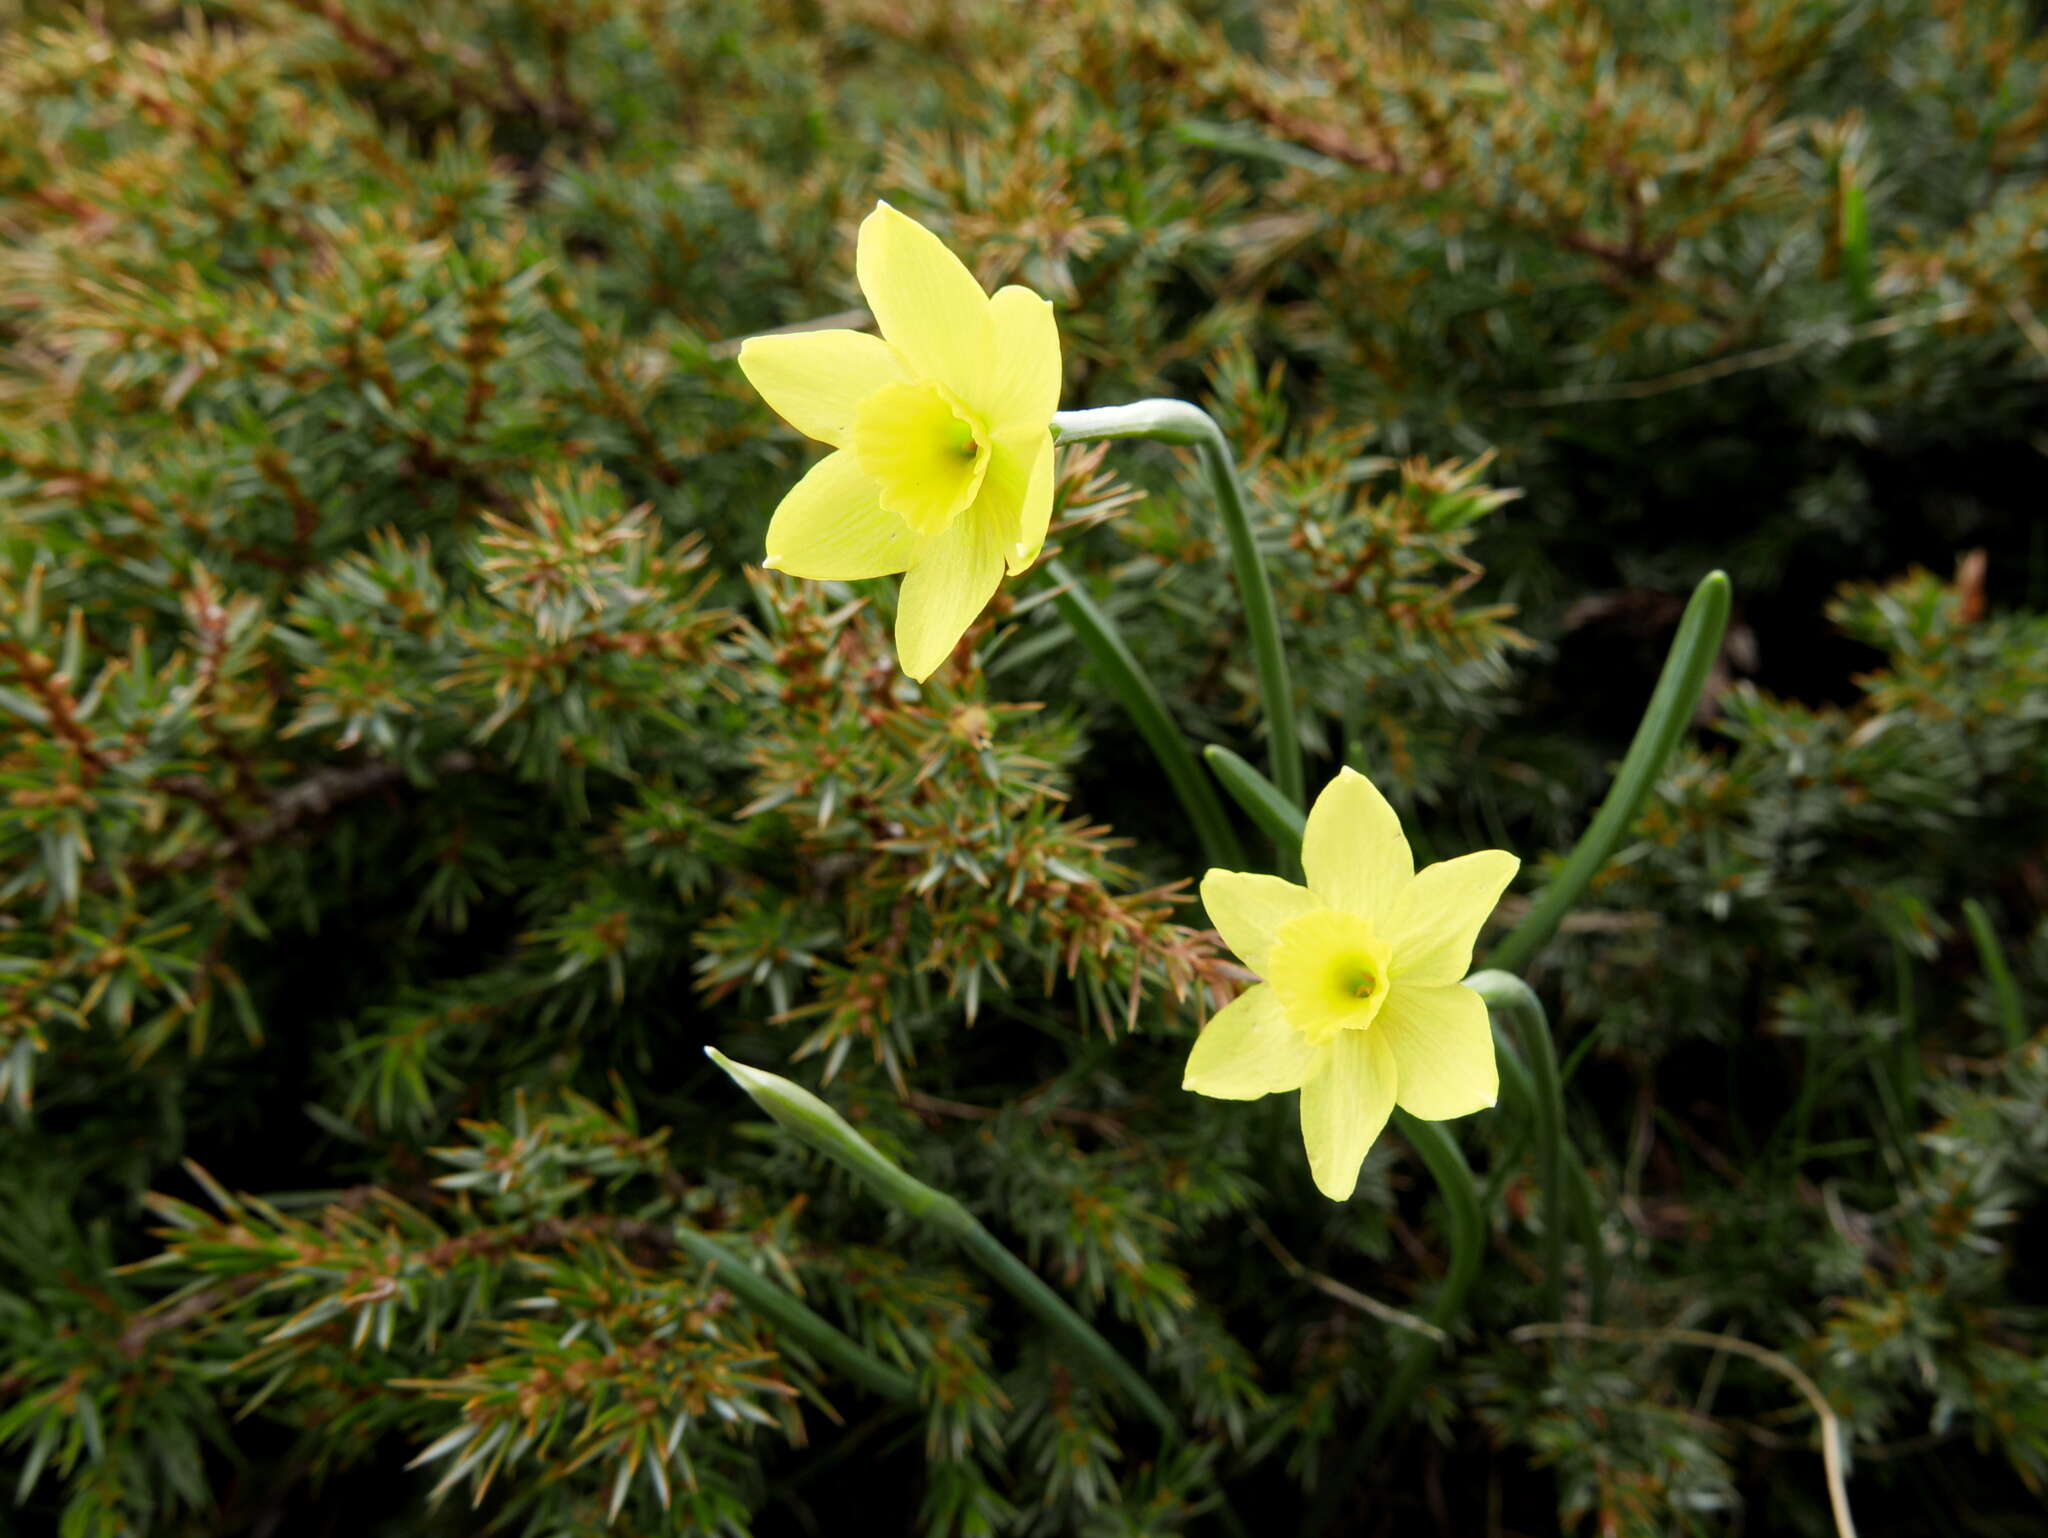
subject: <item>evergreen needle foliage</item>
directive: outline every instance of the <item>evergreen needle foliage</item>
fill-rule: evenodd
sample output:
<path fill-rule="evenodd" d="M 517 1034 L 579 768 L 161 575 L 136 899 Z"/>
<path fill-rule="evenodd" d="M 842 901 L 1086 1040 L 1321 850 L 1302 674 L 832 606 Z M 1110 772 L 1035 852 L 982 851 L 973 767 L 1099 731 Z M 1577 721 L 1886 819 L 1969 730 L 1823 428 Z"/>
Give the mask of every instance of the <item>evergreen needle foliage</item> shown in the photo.
<path fill-rule="evenodd" d="M 1047 0 L 106 0 L 0 0 L 0 1453 L 0 1532 L 41 1535 L 811 1533 L 833 1523 L 941 1535 L 1359 1532 L 1838 1533 L 1818 1438 L 1839 1433 L 1862 1534 L 2037 1533 L 2048 1483 L 2048 920 L 2048 443 L 2048 38 L 2023 0 Z M 1203 402 L 1235 451 L 1286 645 L 1311 790 L 1352 763 L 1393 796 L 1423 862 L 1501 846 L 1526 863 L 1490 939 L 1528 910 L 1601 800 L 1693 583 L 1726 567 L 1738 610 L 1687 744 L 1529 975 L 1556 1024 L 1580 1186 L 1554 1180 L 1559 1134 L 1521 1094 L 1417 1153 L 1390 1134 L 1343 1205 L 1315 1194 L 1287 1097 L 1223 1106 L 1179 1088 L 1194 1032 L 1249 982 L 1190 899 L 1201 847 L 1043 577 L 1015 580 L 923 686 L 896 667 L 891 582 L 819 585 L 758 570 L 768 513 L 809 458 L 740 377 L 737 339 L 798 322 L 856 326 L 852 230 L 880 195 L 928 224 L 992 287 L 1024 282 L 1057 306 L 1071 409 L 1165 393 Z M 1257 667 L 1198 463 L 1167 448 L 1063 446 L 1051 545 L 1196 745 L 1263 763 Z M 1167 1402 L 1170 1436 L 963 1254 L 755 1116 L 704 1048 L 797 1079 L 1059 1295 Z M 1478 1258 L 1430 1174 L 1463 1160 L 1490 1236 Z M 1420 1390 L 1380 1423 L 1381 1390 L 1418 1361 Z"/>

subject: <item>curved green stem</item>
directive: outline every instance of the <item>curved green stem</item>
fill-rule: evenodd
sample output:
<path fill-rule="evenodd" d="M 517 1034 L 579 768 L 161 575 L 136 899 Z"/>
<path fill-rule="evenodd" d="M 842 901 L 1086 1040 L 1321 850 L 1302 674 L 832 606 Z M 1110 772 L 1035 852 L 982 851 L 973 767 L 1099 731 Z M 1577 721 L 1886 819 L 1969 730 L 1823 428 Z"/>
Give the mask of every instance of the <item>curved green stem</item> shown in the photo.
<path fill-rule="evenodd" d="M 1506 972 L 1491 970 L 1469 976 L 1464 984 L 1482 996 L 1491 1012 L 1510 1018 L 1530 1076 L 1530 1099 L 1537 1126 L 1539 1178 L 1544 1204 L 1544 1224 L 1541 1249 L 1546 1313 L 1561 1318 L 1563 1301 L 1563 1237 L 1567 1223 L 1576 1220 L 1577 1201 L 1566 1185 L 1567 1137 L 1564 1131 L 1562 1085 L 1554 1044 L 1542 1003 L 1524 981 Z M 1597 1236 L 1588 1236 L 1590 1270 L 1590 1251 L 1598 1248 Z"/>
<path fill-rule="evenodd" d="M 1449 1264 L 1436 1296 L 1424 1317 L 1447 1333 L 1463 1311 L 1465 1299 L 1479 1273 L 1485 1242 L 1485 1227 L 1477 1182 L 1455 1139 L 1440 1123 L 1421 1121 L 1398 1109 L 1393 1115 L 1396 1124 L 1429 1169 L 1445 1202 L 1450 1225 L 1451 1252 Z M 1353 1467 L 1364 1458 L 1411 1398 L 1438 1350 L 1435 1341 L 1424 1339 L 1414 1342 L 1382 1392 L 1354 1453 Z"/>
<path fill-rule="evenodd" d="M 1110 1344 L 1037 1275 L 1005 1247 L 958 1201 L 946 1195 L 928 1217 L 928 1221 L 952 1234 L 998 1283 L 1060 1334 L 1158 1424 L 1169 1437 L 1179 1437 L 1178 1423 L 1164 1402 Z"/>
<path fill-rule="evenodd" d="M 671 1232 L 676 1246 L 716 1272 L 718 1281 L 752 1311 L 769 1321 L 778 1331 L 806 1348 L 814 1357 L 882 1396 L 896 1401 L 915 1401 L 917 1387 L 910 1377 L 885 1363 L 805 1306 L 800 1300 L 751 1269 L 738 1257 L 708 1234 L 680 1225 Z"/>
<path fill-rule="evenodd" d="M 1537 1118 L 1535 1081 L 1523 1057 L 1514 1032 L 1504 1030 L 1500 1014 L 1494 1013 L 1491 1019 L 1492 1031 L 1501 1083 L 1508 1099 L 1522 1107 L 1534 1122 Z M 1506 1151 L 1517 1152 L 1520 1144 L 1507 1144 Z"/>
<path fill-rule="evenodd" d="M 914 1218 L 949 1234 L 980 1262 L 993 1278 L 1066 1340 L 1079 1357 L 1095 1366 L 1173 1439 L 1180 1435 L 1178 1424 L 1160 1396 L 1100 1334 L 1002 1245 L 964 1206 L 951 1196 L 911 1177 L 872 1145 L 820 1098 L 785 1078 L 735 1062 L 709 1046 L 705 1051 L 781 1128 L 850 1171 L 882 1199 Z"/>
<path fill-rule="evenodd" d="M 1294 702 L 1273 596 L 1229 443 L 1214 420 L 1200 408 L 1179 400 L 1151 399 L 1118 406 L 1055 413 L 1052 427 L 1061 442 L 1138 438 L 1196 448 L 1202 460 L 1230 551 L 1235 579 L 1252 647 L 1267 732 L 1271 777 L 1284 796 L 1298 806 L 1304 801 L 1304 777 Z"/>
<path fill-rule="evenodd" d="M 1478 1275 L 1484 1252 L 1486 1231 L 1478 1184 L 1456 1141 L 1442 1124 L 1420 1120 L 1397 1108 L 1392 1119 L 1428 1167 L 1446 1204 L 1451 1234 L 1451 1251 L 1448 1269 L 1425 1318 L 1447 1334 L 1463 1310 L 1465 1299 Z M 1358 1469 L 1415 1393 L 1439 1349 L 1435 1340 L 1415 1339 L 1383 1388 L 1372 1414 L 1342 1468 Z M 1345 1487 L 1341 1480 L 1329 1480 L 1302 1532 L 1311 1534 L 1328 1530 Z"/>
<path fill-rule="evenodd" d="M 1241 869 L 1244 854 L 1222 803 L 1153 681 L 1122 639 L 1114 622 L 1093 602 L 1075 576 L 1053 560 L 1044 568 L 1055 586 L 1054 603 L 1093 658 L 1160 764 L 1196 831 L 1209 866 Z"/>
<path fill-rule="evenodd" d="M 1693 715 L 1725 630 L 1731 602 L 1730 584 L 1725 574 L 1716 570 L 1700 581 L 1689 603 L 1646 711 L 1603 804 L 1552 883 L 1536 897 L 1525 917 L 1487 956 L 1487 965 L 1511 972 L 1521 972 L 1579 900 L 1624 837 Z"/>
<path fill-rule="evenodd" d="M 1421 1120 L 1397 1109 L 1393 1120 L 1431 1171 L 1445 1202 L 1450 1223 L 1451 1256 L 1445 1277 L 1425 1318 L 1448 1333 L 1463 1311 L 1465 1299 L 1477 1277 L 1484 1252 L 1486 1234 L 1476 1179 L 1453 1135 L 1440 1123 Z M 1384 1396 L 1374 1418 L 1384 1425 L 1398 1409 L 1392 1392 Z M 1427 1349 L 1413 1353 L 1418 1357 L 1427 1357 Z M 1423 1341 L 1422 1347 L 1433 1349 L 1433 1343 Z"/>

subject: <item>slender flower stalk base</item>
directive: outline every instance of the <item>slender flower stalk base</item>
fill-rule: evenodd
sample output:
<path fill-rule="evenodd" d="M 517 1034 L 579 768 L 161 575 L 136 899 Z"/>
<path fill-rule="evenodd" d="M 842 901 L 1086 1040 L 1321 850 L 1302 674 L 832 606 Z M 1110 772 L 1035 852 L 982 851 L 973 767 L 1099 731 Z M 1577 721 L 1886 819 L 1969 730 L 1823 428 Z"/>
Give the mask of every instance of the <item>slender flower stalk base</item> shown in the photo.
<path fill-rule="evenodd" d="M 1486 1227 L 1477 1180 L 1449 1128 L 1396 1111 L 1396 1125 L 1428 1167 L 1444 1201 L 1450 1229 L 1451 1251 L 1446 1274 L 1425 1317 L 1447 1335 L 1463 1312 L 1465 1300 L 1480 1271 L 1486 1243 Z M 1413 1342 L 1407 1356 L 1379 1398 L 1367 1430 L 1365 1446 L 1376 1439 L 1404 1405 L 1437 1352 L 1436 1341 L 1426 1338 Z"/>
<path fill-rule="evenodd" d="M 1445 1204 L 1452 1250 L 1445 1276 L 1425 1317 L 1446 1336 L 1462 1314 L 1466 1298 L 1479 1273 L 1486 1242 L 1486 1223 L 1476 1178 L 1450 1130 L 1439 1124 L 1420 1120 L 1396 1110 L 1395 1123 L 1430 1170 Z M 1371 1417 L 1339 1469 L 1359 1469 L 1412 1397 L 1441 1348 L 1436 1338 L 1410 1339 L 1406 1351 L 1376 1399 Z M 1348 1483 L 1342 1477 L 1325 1479 L 1323 1491 L 1298 1532 L 1311 1536 L 1331 1530 Z"/>
<path fill-rule="evenodd" d="M 1597 1221 L 1583 1164 L 1576 1156 L 1563 1125 L 1563 1093 L 1556 1052 L 1545 1010 L 1535 994 L 1522 979 L 1497 969 L 1468 976 L 1464 985 L 1481 995 L 1494 1015 L 1508 1018 L 1530 1073 L 1530 1106 L 1536 1123 L 1544 1226 L 1541 1251 L 1545 1283 L 1545 1308 L 1554 1317 L 1561 1317 L 1563 1305 L 1563 1240 L 1567 1224 L 1583 1227 Z M 1596 1319 L 1601 1311 L 1605 1257 L 1596 1226 L 1582 1233 Z"/>
<path fill-rule="evenodd" d="M 1267 732 L 1272 779 L 1292 805 L 1304 804 L 1305 786 L 1293 696 L 1270 583 L 1258 547 L 1230 445 L 1214 419 L 1191 403 L 1168 399 L 1149 399 L 1117 406 L 1058 412 L 1051 418 L 1055 437 L 1062 443 L 1135 438 L 1196 448 L 1200 454 L 1231 554 L 1235 580 L 1249 632 Z"/>

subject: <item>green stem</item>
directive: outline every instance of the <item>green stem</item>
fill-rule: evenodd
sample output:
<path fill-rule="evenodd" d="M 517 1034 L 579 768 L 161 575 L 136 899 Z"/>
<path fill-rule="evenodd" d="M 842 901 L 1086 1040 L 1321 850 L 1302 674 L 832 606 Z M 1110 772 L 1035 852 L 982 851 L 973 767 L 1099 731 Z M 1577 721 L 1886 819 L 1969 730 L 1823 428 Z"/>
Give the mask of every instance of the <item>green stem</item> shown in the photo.
<path fill-rule="evenodd" d="M 1567 1223 L 1574 1220 L 1577 1202 L 1566 1187 L 1567 1138 L 1564 1130 L 1562 1085 L 1554 1044 L 1543 1006 L 1525 982 L 1509 973 L 1489 969 L 1466 978 L 1465 985 L 1480 994 L 1494 1014 L 1509 1017 L 1527 1065 L 1531 1104 L 1537 1127 L 1539 1175 L 1544 1221 L 1541 1249 L 1546 1313 L 1553 1318 L 1563 1317 L 1563 1237 Z M 1592 1250 L 1599 1248 L 1596 1235 L 1588 1237 L 1590 1271 Z"/>
<path fill-rule="evenodd" d="M 1075 576 L 1056 561 L 1047 563 L 1046 572 L 1055 586 L 1054 601 L 1074 632 L 1090 653 L 1167 776 L 1202 845 L 1207 864 L 1232 870 L 1243 867 L 1243 853 L 1225 808 L 1158 689 L 1123 640 L 1114 622 L 1094 603 Z"/>
<path fill-rule="evenodd" d="M 1446 1206 L 1451 1234 L 1450 1263 L 1426 1318 L 1447 1333 L 1461 1314 L 1466 1297 L 1478 1275 L 1487 1237 L 1478 1184 L 1459 1146 L 1442 1124 L 1422 1121 L 1397 1108 L 1392 1119 L 1432 1173 Z M 1433 1339 L 1414 1340 L 1381 1391 L 1369 1421 L 1340 1469 L 1358 1470 L 1419 1387 L 1439 1348 Z M 1318 1533 L 1329 1529 L 1346 1486 L 1342 1479 L 1329 1480 L 1301 1532 Z"/>
<path fill-rule="evenodd" d="M 1646 711 L 1604 803 L 1550 885 L 1537 896 L 1524 918 L 1487 958 L 1488 965 L 1509 972 L 1520 972 L 1550 938 L 1615 851 L 1632 824 L 1693 715 L 1727 623 L 1731 599 L 1728 578 L 1717 570 L 1701 580 L 1690 600 Z"/>
<path fill-rule="evenodd" d="M 1272 779 L 1287 799 L 1300 806 L 1305 794 L 1300 738 L 1274 599 L 1230 446 L 1216 422 L 1197 406 L 1177 400 L 1151 399 L 1117 406 L 1055 413 L 1052 426 L 1060 442 L 1137 438 L 1196 448 L 1203 462 L 1231 554 L 1235 579 L 1251 642 L 1266 728 Z"/>
<path fill-rule="evenodd" d="M 820 1098 L 786 1078 L 735 1062 L 709 1046 L 705 1052 L 782 1128 L 845 1168 L 896 1209 L 953 1237 L 1007 1290 L 1066 1340 L 1080 1358 L 1093 1364 L 1173 1439 L 1180 1435 L 1178 1424 L 1160 1396 L 1099 1333 L 1003 1246 L 964 1206 L 951 1196 L 913 1178 L 873 1146 Z"/>
<path fill-rule="evenodd" d="M 2027 1036 L 2026 1020 L 2019 989 L 2005 957 L 1988 912 L 1978 900 L 1971 898 L 1963 901 L 1962 912 L 1998 1006 L 1999 1019 L 2007 1048 L 2011 1050 L 2024 1046 Z"/>
<path fill-rule="evenodd" d="M 1532 1120 L 1537 1119 L 1535 1082 L 1512 1032 L 1503 1030 L 1500 1016 L 1496 1011 L 1492 1017 L 1493 1036 L 1501 1081 L 1510 1099 L 1527 1110 Z"/>
<path fill-rule="evenodd" d="M 961 1203 L 947 1196 L 928 1216 L 928 1221 L 952 1234 L 997 1282 L 1068 1341 L 1114 1383 L 1171 1438 L 1179 1437 L 1178 1423 L 1162 1399 L 1122 1356 L 1057 1294 L 986 1229 Z"/>
<path fill-rule="evenodd" d="M 819 1360 L 884 1397 L 900 1401 L 915 1401 L 916 1385 L 909 1376 L 884 1363 L 777 1285 L 747 1267 L 740 1257 L 706 1234 L 679 1224 L 671 1234 L 676 1246 L 716 1272 L 719 1283 L 757 1314 L 769 1321 L 780 1334 L 797 1342 Z"/>
<path fill-rule="evenodd" d="M 1479 1271 L 1487 1236 L 1475 1177 L 1453 1135 L 1440 1123 L 1421 1120 L 1397 1109 L 1392 1119 L 1432 1173 L 1446 1205 L 1450 1226 L 1451 1258 L 1445 1277 L 1425 1318 L 1448 1333 L 1463 1312 L 1465 1299 Z M 1376 1437 L 1398 1410 L 1391 1393 L 1383 1397 L 1374 1417 L 1379 1427 L 1369 1427 L 1368 1437 Z M 1425 1359 L 1434 1349 L 1434 1341 L 1419 1341 L 1416 1356 Z"/>

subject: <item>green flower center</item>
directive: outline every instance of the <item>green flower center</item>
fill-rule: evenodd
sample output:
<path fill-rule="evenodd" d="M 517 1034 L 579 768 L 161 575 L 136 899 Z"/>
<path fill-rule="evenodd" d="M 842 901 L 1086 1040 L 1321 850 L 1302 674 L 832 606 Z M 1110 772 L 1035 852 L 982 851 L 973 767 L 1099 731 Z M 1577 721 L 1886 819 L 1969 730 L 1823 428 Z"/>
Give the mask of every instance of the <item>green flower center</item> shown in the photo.
<path fill-rule="evenodd" d="M 863 469 L 875 480 L 880 505 L 923 534 L 939 534 L 976 500 L 986 473 L 989 459 L 988 434 L 980 420 L 945 388 L 931 381 L 888 384 L 864 399 L 856 409 L 849 445 Z"/>
<path fill-rule="evenodd" d="M 1339 1030 L 1368 1028 L 1378 1013 L 1389 991 L 1389 953 L 1369 922 L 1358 915 L 1334 909 L 1324 909 L 1299 916 L 1280 927 L 1269 954 L 1267 981 L 1274 987 L 1290 1023 L 1316 1043 L 1330 1040 Z"/>

